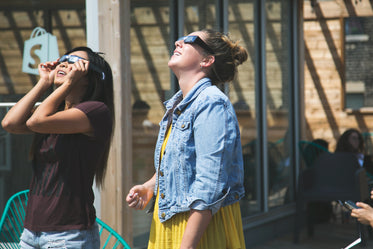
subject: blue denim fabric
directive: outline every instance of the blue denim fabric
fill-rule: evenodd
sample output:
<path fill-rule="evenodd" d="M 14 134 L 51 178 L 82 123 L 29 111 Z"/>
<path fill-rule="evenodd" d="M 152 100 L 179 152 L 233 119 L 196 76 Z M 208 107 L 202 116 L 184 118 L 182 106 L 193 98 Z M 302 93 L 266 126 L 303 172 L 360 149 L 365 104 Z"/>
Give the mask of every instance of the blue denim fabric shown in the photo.
<path fill-rule="evenodd" d="M 87 230 L 74 230 L 62 231 L 40 232 L 34 232 L 24 229 L 21 238 L 20 245 L 21 249 L 32 249 L 37 248 L 44 249 L 51 248 L 66 249 L 100 249 L 100 237 L 97 223 L 95 223 L 91 229 Z"/>
<path fill-rule="evenodd" d="M 214 215 L 220 207 L 232 204 L 242 198 L 244 194 L 243 179 L 244 175 L 240 134 L 237 118 L 232 105 L 226 95 L 219 90 L 216 86 L 212 86 L 209 78 L 204 78 L 197 83 L 183 100 L 181 90 L 173 96 L 170 100 L 165 102 L 167 111 L 160 124 L 160 129 L 156 146 L 154 159 L 157 176 L 155 194 L 159 186 L 159 218 L 162 223 L 171 218 L 174 214 L 187 211 L 191 209 L 200 210 L 210 209 Z M 168 118 L 172 119 L 172 128 L 162 160 L 160 160 L 160 152 L 167 128 Z"/>

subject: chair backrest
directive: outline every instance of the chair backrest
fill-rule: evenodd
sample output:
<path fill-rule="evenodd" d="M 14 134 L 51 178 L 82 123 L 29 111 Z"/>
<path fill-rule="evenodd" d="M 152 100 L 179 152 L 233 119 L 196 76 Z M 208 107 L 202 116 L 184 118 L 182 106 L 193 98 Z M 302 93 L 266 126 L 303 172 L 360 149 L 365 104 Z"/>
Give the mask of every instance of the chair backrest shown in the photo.
<path fill-rule="evenodd" d="M 324 147 L 314 142 L 310 141 L 301 140 L 298 144 L 300 151 L 301 156 L 304 161 L 307 168 L 308 168 L 312 167 L 315 161 L 318 156 L 324 153 L 330 153 L 327 148 Z"/>
<path fill-rule="evenodd" d="M 100 227 L 99 231 L 100 235 L 101 247 L 102 249 L 111 248 L 115 249 L 117 248 L 121 248 L 130 249 L 129 245 L 126 242 L 117 232 L 101 220 L 98 218 L 96 218 L 96 221 Z"/>
<path fill-rule="evenodd" d="M 340 200 L 345 200 L 362 201 L 369 198 L 368 184 L 365 170 L 361 168 L 356 157 L 351 153 L 332 153 L 334 154 L 323 153 L 316 159 L 313 167 L 305 170 L 300 177 L 301 191 L 302 197 L 311 200 L 323 200 L 327 201 Z"/>
<path fill-rule="evenodd" d="M 15 194 L 8 200 L 6 205 L 2 216 L 0 222 L 0 244 L 3 246 L 0 248 L 19 248 L 20 237 L 23 231 L 23 222 L 25 217 L 26 211 L 26 207 L 28 199 L 28 190 L 24 190 Z"/>
<path fill-rule="evenodd" d="M 23 231 L 23 223 L 25 218 L 27 201 L 28 201 L 28 194 L 29 190 L 25 190 L 17 193 L 10 197 L 6 205 L 0 221 L 0 248 L 13 249 L 13 248 L 18 249 L 21 235 Z M 98 218 L 96 218 L 96 222 L 98 223 L 100 236 L 101 246 L 100 248 L 103 249 L 114 248 L 112 249 L 121 248 L 130 249 L 130 247 L 124 239 L 112 228 Z"/>

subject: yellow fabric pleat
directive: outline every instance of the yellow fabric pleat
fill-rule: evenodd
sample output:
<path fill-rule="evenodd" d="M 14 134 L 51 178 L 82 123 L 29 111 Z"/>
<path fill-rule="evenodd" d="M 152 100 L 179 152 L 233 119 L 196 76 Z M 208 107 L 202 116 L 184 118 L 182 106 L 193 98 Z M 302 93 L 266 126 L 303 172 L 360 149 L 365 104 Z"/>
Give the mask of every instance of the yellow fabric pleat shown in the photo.
<path fill-rule="evenodd" d="M 245 249 L 245 244 L 242 226 L 241 214 L 239 202 L 234 203 L 234 204 L 221 208 L 212 218 L 198 245 L 198 249 Z M 189 216 L 189 212 L 185 212 L 174 215 L 171 219 L 161 223 L 158 217 L 158 205 L 159 195 L 157 190 L 157 194 L 149 238 L 148 249 L 179 249 Z M 166 135 L 164 143 L 162 144 L 161 155 L 162 156 L 171 130 L 171 126 Z"/>

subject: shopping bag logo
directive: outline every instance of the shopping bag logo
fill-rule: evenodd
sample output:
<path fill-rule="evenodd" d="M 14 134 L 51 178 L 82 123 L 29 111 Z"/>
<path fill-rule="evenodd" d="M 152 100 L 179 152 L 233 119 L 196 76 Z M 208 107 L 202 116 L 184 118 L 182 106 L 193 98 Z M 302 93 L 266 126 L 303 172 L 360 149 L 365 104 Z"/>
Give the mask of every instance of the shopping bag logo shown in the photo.
<path fill-rule="evenodd" d="M 22 69 L 23 72 L 31 74 L 38 75 L 38 64 L 43 63 L 49 61 L 53 61 L 59 58 L 58 46 L 57 42 L 57 38 L 40 27 L 36 27 L 32 32 L 29 40 L 26 40 L 24 44 L 23 60 Z"/>

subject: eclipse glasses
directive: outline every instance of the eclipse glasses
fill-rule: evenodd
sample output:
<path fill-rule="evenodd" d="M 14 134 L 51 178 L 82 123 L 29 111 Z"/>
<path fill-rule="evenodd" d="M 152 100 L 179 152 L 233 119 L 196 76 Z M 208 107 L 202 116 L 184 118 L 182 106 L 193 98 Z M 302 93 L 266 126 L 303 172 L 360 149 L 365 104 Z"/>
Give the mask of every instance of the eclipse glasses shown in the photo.
<path fill-rule="evenodd" d="M 68 62 L 69 64 L 73 64 L 79 60 L 87 60 L 83 58 L 75 55 L 64 55 L 61 57 L 60 58 L 58 62 L 60 63 L 63 62 Z M 90 69 L 101 74 L 101 77 L 103 81 L 105 78 L 105 73 L 100 69 L 92 63 L 89 64 L 89 69 Z"/>
<path fill-rule="evenodd" d="M 181 37 L 177 40 L 179 41 L 183 40 L 185 44 L 186 43 L 191 44 L 195 44 L 199 46 L 211 54 L 214 54 L 214 52 L 200 37 L 196 36 L 184 36 L 182 37 Z"/>

